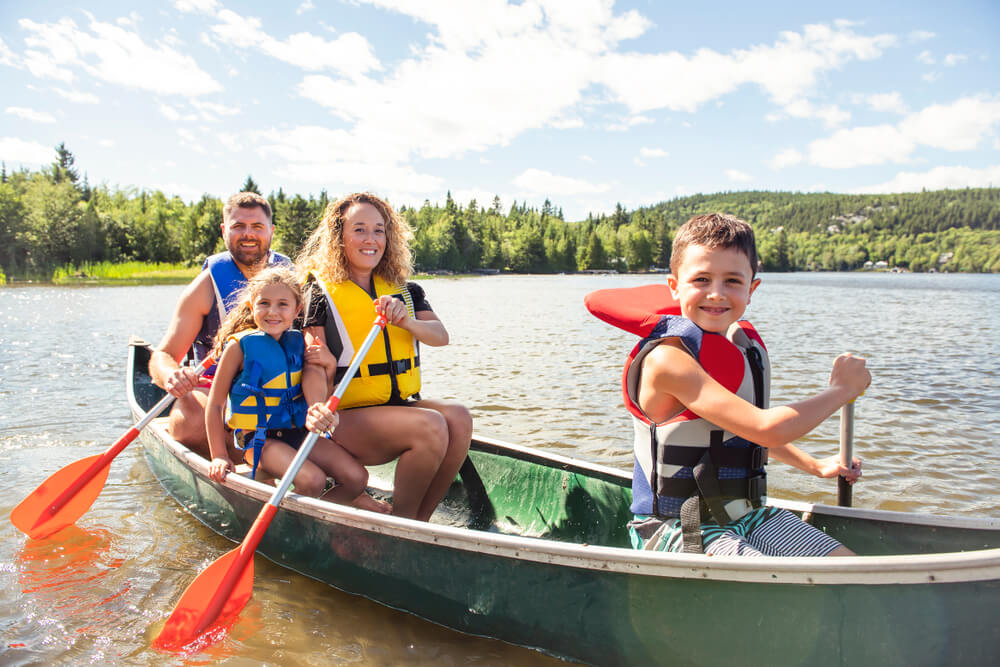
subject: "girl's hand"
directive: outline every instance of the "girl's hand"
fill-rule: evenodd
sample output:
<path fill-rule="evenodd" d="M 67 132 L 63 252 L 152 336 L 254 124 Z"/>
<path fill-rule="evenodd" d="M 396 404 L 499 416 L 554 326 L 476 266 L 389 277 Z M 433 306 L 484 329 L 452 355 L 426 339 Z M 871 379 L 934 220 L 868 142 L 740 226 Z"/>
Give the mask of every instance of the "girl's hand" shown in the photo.
<path fill-rule="evenodd" d="M 234 467 L 232 461 L 227 458 L 217 457 L 211 461 L 209 468 L 209 475 L 212 480 L 219 483 L 223 482 L 227 474 L 233 471 Z"/>
<path fill-rule="evenodd" d="M 863 393 L 871 383 L 871 376 L 866 367 L 866 360 L 862 357 L 857 357 L 849 353 L 843 353 L 835 359 L 829 382 L 830 386 L 841 386 L 850 392 L 850 400 L 855 399 Z"/>
<path fill-rule="evenodd" d="M 333 375 L 336 370 L 337 360 L 329 349 L 322 341 L 317 338 L 313 338 L 313 342 L 306 347 L 304 357 L 306 363 L 323 367 L 328 375 Z"/>
<path fill-rule="evenodd" d="M 375 308 L 377 313 L 381 313 L 385 315 L 389 323 L 402 328 L 404 323 L 409 319 L 409 314 L 405 303 L 401 300 L 388 295 L 384 295 L 375 300 Z"/>
<path fill-rule="evenodd" d="M 315 403 L 309 407 L 306 417 L 306 428 L 310 431 L 321 435 L 332 432 L 339 423 L 339 414 L 330 410 L 325 403 Z"/>
<path fill-rule="evenodd" d="M 817 476 L 823 478 L 827 478 L 843 476 L 851 485 L 862 476 L 862 461 L 858 458 L 853 458 L 851 468 L 849 469 L 840 463 L 839 456 L 835 455 L 817 461 L 818 465 Z"/>

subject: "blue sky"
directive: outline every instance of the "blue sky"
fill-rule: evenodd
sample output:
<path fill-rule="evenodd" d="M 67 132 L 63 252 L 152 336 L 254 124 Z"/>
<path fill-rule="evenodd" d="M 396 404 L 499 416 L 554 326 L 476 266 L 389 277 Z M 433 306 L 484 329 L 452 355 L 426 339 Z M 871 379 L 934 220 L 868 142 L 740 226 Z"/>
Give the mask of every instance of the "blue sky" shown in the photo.
<path fill-rule="evenodd" d="M 289 3 L 206 0 L 80 3 L 42 1 L 0 4 L 0 157 L 9 169 L 51 163 L 55 145 L 64 140 L 92 184 L 157 189 L 190 201 L 206 193 L 226 198 L 251 174 L 265 193 L 279 188 L 302 195 L 370 190 L 403 205 L 442 201 L 448 189 L 459 202 L 525 201 L 537 207 L 548 197 L 570 220 L 612 210 L 619 201 L 629 209 L 688 194 L 750 189 L 851 192 L 889 192 L 1000 184 L 1000 2 L 717 2 L 711 3 L 596 0 L 295 0 Z"/>

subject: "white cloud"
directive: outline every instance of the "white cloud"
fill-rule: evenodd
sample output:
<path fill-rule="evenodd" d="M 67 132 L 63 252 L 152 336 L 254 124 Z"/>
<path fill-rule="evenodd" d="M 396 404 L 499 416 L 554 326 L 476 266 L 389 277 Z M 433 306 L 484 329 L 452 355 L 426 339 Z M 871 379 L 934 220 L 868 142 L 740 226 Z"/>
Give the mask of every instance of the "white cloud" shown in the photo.
<path fill-rule="evenodd" d="M 160 104 L 159 109 L 162 115 L 169 120 L 173 121 L 177 121 L 181 118 L 181 114 L 173 107 L 169 105 L 165 104 Z"/>
<path fill-rule="evenodd" d="M 867 126 L 841 130 L 826 138 L 814 141 L 809 146 L 809 162 L 815 165 L 831 168 L 848 168 L 865 165 L 876 165 L 891 162 L 906 162 L 920 145 L 951 151 L 966 151 L 974 149 L 1000 125 L 1000 100 L 981 96 L 962 98 L 948 105 L 933 105 L 907 115 L 896 125 Z"/>
<path fill-rule="evenodd" d="M 932 39 L 936 36 L 933 32 L 922 30 L 917 30 L 910 33 L 909 36 L 910 41 L 914 42 L 925 41 Z"/>
<path fill-rule="evenodd" d="M 921 144 L 950 151 L 974 150 L 980 142 L 1000 124 L 1000 98 L 974 97 L 960 98 L 949 105 L 932 105 L 905 117 L 899 125 L 901 131 Z"/>
<path fill-rule="evenodd" d="M 351 76 L 359 76 L 368 71 L 382 69 L 372 47 L 365 37 L 357 33 L 346 33 L 331 41 L 305 32 L 293 34 L 282 42 L 261 30 L 262 21 L 255 17 L 243 17 L 230 10 L 224 9 L 217 14 L 220 23 L 210 27 L 217 39 L 226 44 L 246 49 L 256 49 L 272 57 L 308 71 L 336 70 Z"/>
<path fill-rule="evenodd" d="M 921 79 L 929 83 L 932 83 L 940 78 L 940 74 L 936 72 L 927 72 L 921 76 Z"/>
<path fill-rule="evenodd" d="M 917 61 L 923 64 L 928 65 L 933 65 L 937 62 L 929 50 L 923 50 L 917 57 Z"/>
<path fill-rule="evenodd" d="M 146 44 L 139 35 L 114 24 L 97 21 L 91 17 L 87 30 L 80 29 L 72 19 L 64 18 L 55 23 L 42 24 L 26 19 L 19 20 L 19 26 L 30 34 L 24 41 L 29 48 L 25 53 L 25 65 L 34 75 L 70 83 L 76 78 L 71 68 L 78 68 L 102 81 L 165 95 L 180 95 L 192 97 L 221 90 L 221 86 L 208 74 L 199 68 L 192 58 L 163 43 L 152 46 Z"/>
<path fill-rule="evenodd" d="M 191 100 L 191 104 L 199 113 L 202 120 L 211 121 L 217 121 L 219 116 L 231 116 L 240 114 L 241 110 L 239 106 L 234 104 L 226 104 L 196 100 Z"/>
<path fill-rule="evenodd" d="M 880 112 L 892 112 L 901 114 L 906 112 L 907 108 L 899 92 L 893 91 L 894 92 L 873 94 L 864 97 L 865 102 L 873 109 Z"/>
<path fill-rule="evenodd" d="M 210 14 L 215 12 L 220 6 L 217 0 L 174 0 L 173 4 L 175 8 L 182 12 L 192 12 Z"/>
<path fill-rule="evenodd" d="M 752 181 L 754 179 L 751 175 L 736 169 L 726 169 L 725 174 L 728 179 L 734 182 L 738 182 L 743 183 Z"/>
<path fill-rule="evenodd" d="M 14 67 L 19 67 L 19 62 L 17 57 L 14 53 L 5 43 L 1 37 L 0 39 L 0 65 L 4 65 Z"/>
<path fill-rule="evenodd" d="M 900 172 L 892 180 L 879 184 L 856 189 L 855 192 L 868 194 L 906 192 L 915 192 L 923 189 L 932 190 L 974 187 L 997 187 L 1000 183 L 1000 165 L 994 165 L 980 169 L 976 169 L 962 166 L 940 166 L 925 172 Z"/>
<path fill-rule="evenodd" d="M 778 169 L 799 164 L 803 161 L 804 157 L 801 152 L 793 148 L 789 148 L 780 152 L 768 162 L 772 167 Z"/>
<path fill-rule="evenodd" d="M 248 140 L 256 146 L 259 156 L 273 162 L 275 175 L 323 186 L 332 191 L 350 191 L 371 189 L 373 183 L 377 183 L 380 192 L 396 201 L 423 201 L 427 193 L 444 189 L 444 180 L 436 176 L 419 173 L 411 166 L 403 164 L 376 146 L 368 145 L 347 131 L 315 126 L 303 126 L 290 129 L 274 129 L 253 133 Z"/>
<path fill-rule="evenodd" d="M 103 139 L 98 141 L 98 145 L 103 148 L 113 148 L 116 144 L 115 140 L 109 139 Z"/>
<path fill-rule="evenodd" d="M 592 163 L 594 162 L 594 158 L 586 154 L 582 154 L 577 158 L 580 160 L 585 162 Z"/>
<path fill-rule="evenodd" d="M 180 140 L 181 146 L 190 151 L 207 156 L 208 152 L 203 141 L 198 138 L 192 130 L 185 128 L 178 128 L 176 132 Z"/>
<path fill-rule="evenodd" d="M 776 43 L 722 53 L 703 48 L 690 56 L 678 52 L 609 54 L 601 58 L 599 79 L 610 89 L 616 98 L 635 112 L 664 108 L 679 111 L 693 112 L 701 105 L 749 84 L 760 86 L 790 115 L 815 114 L 829 123 L 843 121 L 843 113 L 835 108 L 802 104 L 816 88 L 818 76 L 853 60 L 870 60 L 880 57 L 884 49 L 896 45 L 897 39 L 891 35 L 866 36 L 855 33 L 848 25 L 839 24 L 834 28 L 824 25 L 806 25 L 801 33 L 784 32 Z"/>
<path fill-rule="evenodd" d="M 307 11 L 311 10 L 315 8 L 315 6 L 311 0 L 306 0 L 300 4 L 296 11 L 296 15 L 300 15 Z"/>
<path fill-rule="evenodd" d="M 891 125 L 879 125 L 840 130 L 829 137 L 811 142 L 809 146 L 809 163 L 828 168 L 849 168 L 865 165 L 875 165 L 887 162 L 898 162 L 906 159 L 916 147 L 916 142 Z"/>
<path fill-rule="evenodd" d="M 642 167 L 646 166 L 645 158 L 661 158 L 666 157 L 670 154 L 665 150 L 659 148 L 641 147 L 638 155 L 632 160 L 636 165 Z"/>
<path fill-rule="evenodd" d="M 822 120 L 827 127 L 834 127 L 840 125 L 850 120 L 850 113 L 841 109 L 835 105 L 817 106 L 805 99 L 796 99 L 786 104 L 780 113 L 771 113 L 766 116 L 767 120 L 774 122 L 788 117 L 805 119 L 814 118 Z"/>
<path fill-rule="evenodd" d="M 45 112 L 22 107 L 12 107 L 6 107 L 6 113 L 13 115 L 25 120 L 42 123 L 55 123 L 56 119 L 52 114 Z"/>
<path fill-rule="evenodd" d="M 609 131 L 618 132 L 623 132 L 627 131 L 633 127 L 640 125 L 653 123 L 654 119 L 648 116 L 640 115 L 632 115 L 620 121 L 614 122 L 610 124 L 605 128 Z"/>
<path fill-rule="evenodd" d="M 522 190 L 536 195 L 555 196 L 567 196 L 609 191 L 610 186 L 602 183 L 594 183 L 579 179 L 554 174 L 548 171 L 534 168 L 528 168 L 512 180 L 513 184 Z"/>
<path fill-rule="evenodd" d="M 0 157 L 9 165 L 18 164 L 29 166 L 49 164 L 55 160 L 55 152 L 52 147 L 44 146 L 35 142 L 26 141 L 15 137 L 0 137 Z"/>
<path fill-rule="evenodd" d="M 582 118 L 576 117 L 570 117 L 566 118 L 556 119 L 547 124 L 554 129 L 572 129 L 584 127 L 585 124 Z"/>
<path fill-rule="evenodd" d="M 53 92 L 67 100 L 77 103 L 86 104 L 99 104 L 100 100 L 95 94 L 73 90 L 71 91 L 58 88 L 52 88 Z"/>
<path fill-rule="evenodd" d="M 963 54 L 947 54 L 942 63 L 946 66 L 954 66 L 967 61 L 968 57 Z"/>

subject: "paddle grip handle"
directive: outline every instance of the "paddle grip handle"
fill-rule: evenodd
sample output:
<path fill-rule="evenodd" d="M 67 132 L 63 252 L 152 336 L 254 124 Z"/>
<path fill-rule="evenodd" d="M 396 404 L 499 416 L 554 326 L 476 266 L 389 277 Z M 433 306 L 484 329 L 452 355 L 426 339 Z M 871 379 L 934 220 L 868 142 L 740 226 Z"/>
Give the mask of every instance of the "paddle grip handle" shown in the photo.
<path fill-rule="evenodd" d="M 843 406 L 841 410 L 840 435 L 840 446 L 839 455 L 841 465 L 850 468 L 852 464 L 854 445 L 853 441 L 854 421 L 854 400 Z M 850 507 L 852 503 L 852 487 L 844 476 L 838 476 L 838 505 L 844 507 Z"/>

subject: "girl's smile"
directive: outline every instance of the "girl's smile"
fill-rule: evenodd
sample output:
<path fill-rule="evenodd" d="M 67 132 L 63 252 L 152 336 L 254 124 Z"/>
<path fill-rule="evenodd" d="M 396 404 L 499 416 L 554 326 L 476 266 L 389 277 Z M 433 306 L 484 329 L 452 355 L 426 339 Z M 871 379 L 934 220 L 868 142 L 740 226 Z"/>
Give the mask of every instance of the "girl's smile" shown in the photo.
<path fill-rule="evenodd" d="M 287 330 L 291 328 L 295 318 L 300 310 L 300 304 L 294 292 L 287 286 L 280 284 L 270 284 L 263 287 L 253 303 L 253 318 L 257 328 L 277 339 Z"/>

